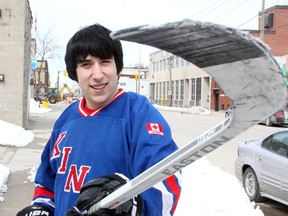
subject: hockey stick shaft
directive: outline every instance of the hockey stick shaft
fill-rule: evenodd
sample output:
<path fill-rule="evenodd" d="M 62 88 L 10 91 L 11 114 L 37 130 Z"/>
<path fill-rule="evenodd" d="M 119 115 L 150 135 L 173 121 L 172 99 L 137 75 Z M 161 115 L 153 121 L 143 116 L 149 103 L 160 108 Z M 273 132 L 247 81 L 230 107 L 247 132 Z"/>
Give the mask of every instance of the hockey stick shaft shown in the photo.
<path fill-rule="evenodd" d="M 234 114 L 232 114 L 222 122 L 212 128 L 198 137 L 182 148 L 173 153 L 162 160 L 141 174 L 139 175 L 105 198 L 91 207 L 88 212 L 88 215 L 90 215 L 102 208 L 107 208 L 112 209 L 120 205 L 133 197 L 154 186 L 155 184 L 164 180 L 176 172 L 181 170 L 185 167 L 211 152 L 215 150 L 226 142 L 230 140 L 230 138 L 224 137 L 219 137 L 230 125 L 233 119 Z"/>

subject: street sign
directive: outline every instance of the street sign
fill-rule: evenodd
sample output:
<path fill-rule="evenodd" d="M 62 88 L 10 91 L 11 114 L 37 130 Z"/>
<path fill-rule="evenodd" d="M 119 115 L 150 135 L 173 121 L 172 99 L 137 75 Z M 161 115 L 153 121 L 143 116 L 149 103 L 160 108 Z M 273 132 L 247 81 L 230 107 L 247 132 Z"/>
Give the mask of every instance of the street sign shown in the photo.
<path fill-rule="evenodd" d="M 37 67 L 37 58 L 31 58 L 31 67 L 32 69 L 36 69 Z"/>

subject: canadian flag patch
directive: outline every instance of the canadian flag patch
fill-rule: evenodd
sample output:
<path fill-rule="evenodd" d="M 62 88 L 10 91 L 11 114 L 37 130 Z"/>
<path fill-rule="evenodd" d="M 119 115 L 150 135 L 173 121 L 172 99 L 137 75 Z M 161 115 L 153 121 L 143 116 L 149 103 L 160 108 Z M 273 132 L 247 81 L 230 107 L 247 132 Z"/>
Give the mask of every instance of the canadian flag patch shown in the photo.
<path fill-rule="evenodd" d="M 153 123 L 146 123 L 146 127 L 148 131 L 149 134 L 154 134 L 164 136 L 163 129 L 161 124 Z"/>

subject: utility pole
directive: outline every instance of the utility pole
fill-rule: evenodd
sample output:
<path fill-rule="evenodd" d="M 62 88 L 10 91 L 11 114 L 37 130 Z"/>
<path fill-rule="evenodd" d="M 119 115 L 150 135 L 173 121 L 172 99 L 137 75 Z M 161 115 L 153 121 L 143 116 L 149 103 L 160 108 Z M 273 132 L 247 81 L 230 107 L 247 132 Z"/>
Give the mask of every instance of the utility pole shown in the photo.
<path fill-rule="evenodd" d="M 265 0 L 262 0 L 262 14 L 261 18 L 260 33 L 260 40 L 263 41 L 264 41 L 264 29 L 265 15 Z"/>
<path fill-rule="evenodd" d="M 66 70 L 58 70 L 57 81 L 57 90 L 59 93 L 60 87 L 60 78 L 59 74 L 62 72 L 64 72 L 64 75 L 66 78 L 67 74 Z"/>

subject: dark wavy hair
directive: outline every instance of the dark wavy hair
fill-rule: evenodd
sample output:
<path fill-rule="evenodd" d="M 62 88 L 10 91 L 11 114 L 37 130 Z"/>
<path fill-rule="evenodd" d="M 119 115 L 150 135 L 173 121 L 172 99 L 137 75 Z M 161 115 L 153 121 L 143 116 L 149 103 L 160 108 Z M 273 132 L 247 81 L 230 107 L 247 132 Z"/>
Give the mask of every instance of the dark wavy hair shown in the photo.
<path fill-rule="evenodd" d="M 108 29 L 98 24 L 95 24 L 84 28 L 75 33 L 68 43 L 66 47 L 65 61 L 66 65 L 66 69 L 69 77 L 73 80 L 78 81 L 76 71 L 77 63 L 78 63 L 86 59 L 87 56 L 90 55 L 103 59 L 107 59 L 113 57 L 114 57 L 117 69 L 117 76 L 122 71 L 123 67 L 123 54 L 121 42 L 119 40 L 113 39 L 110 36 L 111 31 Z"/>

